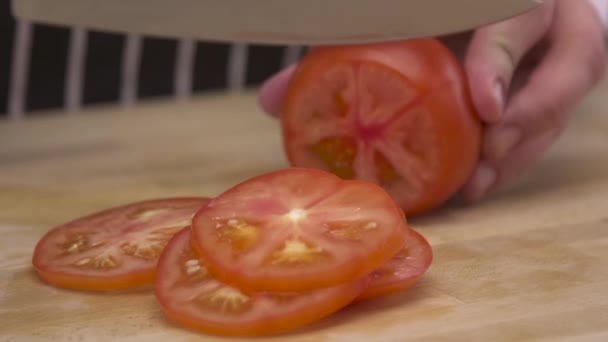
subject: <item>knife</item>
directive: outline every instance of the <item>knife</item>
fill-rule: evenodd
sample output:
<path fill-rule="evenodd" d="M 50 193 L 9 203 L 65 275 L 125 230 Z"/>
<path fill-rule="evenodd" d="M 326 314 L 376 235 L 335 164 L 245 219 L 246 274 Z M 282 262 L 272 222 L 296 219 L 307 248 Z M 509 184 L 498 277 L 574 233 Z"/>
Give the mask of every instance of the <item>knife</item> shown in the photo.
<path fill-rule="evenodd" d="M 125 33 L 135 33 L 172 38 L 188 38 L 211 41 L 269 44 L 298 44 L 309 45 L 332 44 L 347 44 L 438 36 L 462 32 L 522 14 L 537 7 L 543 0 L 512 0 L 504 1 L 482 0 L 276 0 L 12 0 L 12 12 L 18 18 L 29 21 L 55 25 L 84 27 L 89 29 Z"/>

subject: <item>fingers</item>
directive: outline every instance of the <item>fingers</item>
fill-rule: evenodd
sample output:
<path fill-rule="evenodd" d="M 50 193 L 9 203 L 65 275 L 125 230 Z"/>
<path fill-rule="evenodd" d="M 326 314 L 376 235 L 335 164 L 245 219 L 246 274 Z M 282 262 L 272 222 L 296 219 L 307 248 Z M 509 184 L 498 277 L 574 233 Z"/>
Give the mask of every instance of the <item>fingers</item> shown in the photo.
<path fill-rule="evenodd" d="M 486 158 L 493 161 L 498 161 L 504 158 L 518 142 L 533 139 L 537 136 L 549 133 L 565 125 L 570 111 L 603 76 L 605 67 L 605 52 L 602 29 L 598 22 L 588 21 L 594 16 L 589 5 L 573 5 L 567 1 L 562 1 L 556 13 L 555 26 L 552 32 L 552 46 L 542 62 L 529 78 L 527 83 L 512 98 L 504 118 L 500 123 L 488 126 L 485 133 L 484 152 Z"/>
<path fill-rule="evenodd" d="M 561 132 L 561 128 L 556 128 L 555 130 L 547 132 L 526 141 L 515 147 L 512 151 L 499 161 L 491 162 L 485 159 L 481 160 L 467 183 L 461 191 L 462 198 L 471 202 L 478 201 L 502 185 L 520 175 L 538 160 L 555 141 Z"/>
<path fill-rule="evenodd" d="M 554 25 L 551 30 L 551 46 L 539 66 L 532 72 L 525 85 L 515 93 L 508 105 L 503 118 L 500 122 L 488 125 L 484 133 L 484 144 L 482 152 L 482 161 L 468 183 L 463 189 L 463 195 L 470 200 L 476 200 L 520 174 L 535 162 L 546 151 L 562 132 L 568 121 L 570 111 L 603 76 L 605 69 L 606 54 L 601 24 L 596 20 L 591 8 L 586 2 L 558 1 L 556 9 Z"/>
<path fill-rule="evenodd" d="M 295 65 L 293 65 L 284 69 L 266 81 L 264 83 L 261 87 L 259 97 L 260 105 L 264 111 L 273 116 L 278 116 L 280 113 L 283 99 L 287 90 L 289 81 L 295 69 Z"/>
<path fill-rule="evenodd" d="M 489 122 L 495 122 L 500 119 L 503 113 L 507 92 L 510 87 L 514 71 L 526 53 L 536 45 L 546 34 L 550 29 L 554 8 L 554 1 L 547 1 L 536 9 L 521 16 L 480 29 L 473 36 L 465 57 L 465 68 L 467 72 L 474 104 L 482 120 Z"/>

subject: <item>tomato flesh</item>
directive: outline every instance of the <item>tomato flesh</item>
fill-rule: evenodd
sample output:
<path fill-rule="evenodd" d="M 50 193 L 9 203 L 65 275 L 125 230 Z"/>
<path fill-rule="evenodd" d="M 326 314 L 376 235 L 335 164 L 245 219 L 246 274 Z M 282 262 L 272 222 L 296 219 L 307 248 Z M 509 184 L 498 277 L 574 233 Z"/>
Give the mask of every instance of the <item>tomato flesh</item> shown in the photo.
<path fill-rule="evenodd" d="M 191 244 L 191 228 L 186 228 L 174 236 L 163 252 L 158 263 L 157 278 L 155 282 L 155 294 L 166 317 L 180 325 L 210 334 L 234 336 L 256 336 L 276 334 L 301 327 L 323 318 L 346 306 L 363 291 L 367 284 L 367 279 L 363 278 L 333 287 L 314 291 L 299 293 L 274 293 L 268 292 L 246 293 L 237 288 L 222 283 L 212 277 L 193 250 Z"/>
<path fill-rule="evenodd" d="M 52 229 L 44 235 L 35 248 L 32 262 L 37 273 L 42 280 L 52 285 L 60 287 L 85 290 L 115 290 L 145 285 L 153 281 L 157 260 L 166 244 L 176 232 L 190 225 L 193 214 L 208 202 L 209 198 L 174 198 L 156 199 L 123 205 L 77 219 Z"/>
<path fill-rule="evenodd" d="M 308 291 L 347 282 L 366 275 L 390 259 L 403 245 L 407 228 L 403 213 L 385 190 L 375 184 L 358 180 L 343 180 L 328 172 L 315 169 L 290 168 L 272 172 L 244 181 L 211 200 L 207 206 L 194 216 L 192 226 L 192 245 L 212 275 L 224 283 L 249 291 L 295 292 Z"/>
<path fill-rule="evenodd" d="M 379 268 L 372 272 L 369 286 L 361 295 L 357 297 L 356 301 L 362 301 L 399 292 L 405 291 L 413 287 L 428 270 L 432 264 L 433 256 L 432 249 L 425 237 L 415 230 L 410 228 L 408 234 L 407 242 L 401 250 L 390 260 Z"/>
<path fill-rule="evenodd" d="M 283 141 L 291 166 L 317 168 L 331 172 L 344 179 L 361 179 L 377 183 L 384 187 L 408 215 L 415 215 L 439 206 L 458 190 L 472 171 L 479 155 L 481 139 L 481 124 L 470 101 L 466 80 L 461 66 L 449 50 L 435 39 L 418 40 L 350 46 L 327 46 L 314 48 L 299 64 L 290 82 L 282 112 Z"/>
<path fill-rule="evenodd" d="M 319 157 L 327 166 L 332 173 L 344 179 L 354 179 L 356 174 L 353 165 L 354 160 L 356 156 L 356 140 L 348 137 L 334 137 L 330 138 L 324 139 L 309 147 L 310 151 Z"/>

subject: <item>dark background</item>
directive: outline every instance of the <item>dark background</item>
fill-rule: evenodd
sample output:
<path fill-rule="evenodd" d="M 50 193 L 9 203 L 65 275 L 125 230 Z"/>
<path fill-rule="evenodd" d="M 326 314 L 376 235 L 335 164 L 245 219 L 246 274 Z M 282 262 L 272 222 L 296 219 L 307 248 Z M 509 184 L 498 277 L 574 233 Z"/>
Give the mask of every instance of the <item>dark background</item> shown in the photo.
<path fill-rule="evenodd" d="M 30 67 L 27 90 L 26 111 L 59 108 L 63 107 L 64 84 L 70 32 L 69 28 L 36 25 L 33 31 Z M 122 52 L 125 39 L 123 35 L 89 31 L 83 94 L 84 104 L 108 103 L 118 100 Z M 175 40 L 144 37 L 139 76 L 138 95 L 139 99 L 171 95 L 173 87 L 173 73 L 177 44 Z M 193 88 L 195 92 L 221 89 L 226 86 L 226 74 L 230 45 L 220 43 L 198 42 L 193 77 Z M 15 22 L 10 12 L 10 0 L 0 0 L 0 116 L 6 115 L 7 101 L 15 26 Z M 249 45 L 246 81 L 247 86 L 255 86 L 280 69 L 284 50 L 283 46 L 273 46 Z"/>

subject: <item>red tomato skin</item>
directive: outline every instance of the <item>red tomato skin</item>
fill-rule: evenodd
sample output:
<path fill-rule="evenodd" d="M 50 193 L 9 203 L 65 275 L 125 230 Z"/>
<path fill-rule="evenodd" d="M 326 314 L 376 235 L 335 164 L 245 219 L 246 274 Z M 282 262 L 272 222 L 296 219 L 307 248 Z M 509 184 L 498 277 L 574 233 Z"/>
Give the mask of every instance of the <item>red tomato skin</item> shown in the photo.
<path fill-rule="evenodd" d="M 115 207 L 102 210 L 83 216 L 59 225 L 46 232 L 39 240 L 36 245 L 32 258 L 32 265 L 38 277 L 44 282 L 50 285 L 57 287 L 74 290 L 93 291 L 99 292 L 123 290 L 150 285 L 153 281 L 156 269 L 151 267 L 111 277 L 95 276 L 87 276 L 80 274 L 74 274 L 67 272 L 62 272 L 50 271 L 47 265 L 49 256 L 45 252 L 52 236 L 57 230 L 69 225 L 110 214 L 117 210 L 128 207 L 136 207 L 143 204 L 152 204 L 156 202 L 182 202 L 200 201 L 202 207 L 212 198 L 204 197 L 175 197 L 173 198 L 162 198 L 145 200 L 129 203 Z"/>
<path fill-rule="evenodd" d="M 229 189 L 224 193 L 229 195 L 250 182 L 260 181 L 284 172 L 303 172 L 320 177 L 335 177 L 340 184 L 339 188 L 361 184 L 378 194 L 383 194 L 383 201 L 386 211 L 393 218 L 399 217 L 404 220 L 399 222 L 400 227 L 391 232 L 382 245 L 378 247 L 365 257 L 360 257 L 347 265 L 343 265 L 337 270 L 333 269 L 320 272 L 279 277 L 274 275 L 271 279 L 258 275 L 258 271 L 245 273 L 242 269 L 229 265 L 222 267 L 222 263 L 211 250 L 202 251 L 199 243 L 202 239 L 203 233 L 199 225 L 202 217 L 207 216 L 206 210 L 224 201 L 221 193 L 209 202 L 207 206 L 198 211 L 193 219 L 192 238 L 191 242 L 193 250 L 204 263 L 208 271 L 213 277 L 222 282 L 239 288 L 246 292 L 259 292 L 263 291 L 278 292 L 295 292 L 308 291 L 323 287 L 330 287 L 351 280 L 364 277 L 390 258 L 401 249 L 405 240 L 407 226 L 403 212 L 382 187 L 373 183 L 356 180 L 341 180 L 334 175 L 323 170 L 293 167 L 285 169 L 281 169 L 253 177 L 242 182 Z"/>
<path fill-rule="evenodd" d="M 123 290 L 148 285 L 151 283 L 155 275 L 155 269 L 143 270 L 139 272 L 134 272 L 110 279 L 102 279 L 91 277 L 83 277 L 77 278 L 67 274 L 58 274 L 50 272 L 46 272 L 44 269 L 36 268 L 36 272 L 39 278 L 48 284 L 56 287 L 75 290 L 94 291 L 99 291 L 101 292 Z"/>
<path fill-rule="evenodd" d="M 183 244 L 184 239 L 191 234 L 192 228 L 188 227 L 176 234 L 169 243 L 159 259 L 157 277 L 154 286 L 154 294 L 160 305 L 163 313 L 167 318 L 181 326 L 195 331 L 213 335 L 232 337 L 258 337 L 284 334 L 293 330 L 299 329 L 325 318 L 334 313 L 346 307 L 366 289 L 370 281 L 370 277 L 363 277 L 336 287 L 312 292 L 313 298 L 318 293 L 324 292 L 326 299 L 317 305 L 300 308 L 298 312 L 288 310 L 279 315 L 268 309 L 268 316 L 254 320 L 240 320 L 231 321 L 221 318 L 201 320 L 180 311 L 187 303 L 177 306 L 172 304 L 171 292 L 165 291 L 163 282 L 165 272 L 178 272 L 172 262 L 172 255 L 175 248 Z M 247 294 L 253 301 L 266 296 L 264 292 Z M 194 249 L 191 253 L 194 257 Z"/>
<path fill-rule="evenodd" d="M 471 175 L 480 157 L 482 125 L 471 100 L 467 78 L 464 69 L 454 54 L 437 39 L 418 39 L 413 40 L 342 46 L 324 46 L 312 48 L 298 65 L 288 87 L 282 110 L 282 127 L 284 148 L 289 162 L 292 166 L 308 167 L 302 156 L 301 146 L 293 146 L 293 136 L 307 127 L 295 127 L 289 117 L 298 111 L 297 100 L 302 92 L 318 82 L 328 69 L 337 64 L 357 63 L 382 65 L 405 78 L 410 84 L 415 86 L 419 95 L 424 94 L 421 105 L 428 109 L 430 118 L 435 124 L 435 134 L 438 140 L 436 147 L 428 147 L 438 149 L 440 164 L 439 168 L 431 171 L 436 173 L 432 180 L 426 183 L 423 192 L 418 193 L 414 200 L 398 203 L 409 217 L 424 213 L 441 206 L 460 189 Z"/>
<path fill-rule="evenodd" d="M 354 302 L 359 302 L 393 294 L 399 292 L 405 292 L 415 286 L 428 271 L 432 264 L 434 257 L 432 248 L 427 239 L 419 232 L 409 227 L 406 245 L 411 250 L 407 257 L 415 259 L 405 263 L 401 261 L 390 260 L 385 266 L 370 274 L 369 284 L 366 290 L 356 298 Z M 393 276 L 380 273 L 381 272 L 391 272 Z M 403 275 L 405 268 L 409 271 L 406 276 Z"/>

